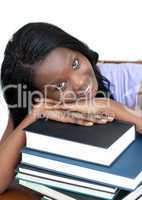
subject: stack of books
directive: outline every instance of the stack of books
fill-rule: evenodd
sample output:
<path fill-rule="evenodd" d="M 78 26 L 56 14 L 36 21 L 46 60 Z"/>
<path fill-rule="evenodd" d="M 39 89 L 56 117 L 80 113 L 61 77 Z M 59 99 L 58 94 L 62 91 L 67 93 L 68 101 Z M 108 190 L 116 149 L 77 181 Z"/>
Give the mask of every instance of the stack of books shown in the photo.
<path fill-rule="evenodd" d="M 74 124 L 58 122 L 57 121 L 40 119 L 35 122 L 24 129 L 26 133 L 26 140 L 27 138 L 26 146 L 22 150 L 22 159 L 20 164 L 17 168 L 17 173 L 16 177 L 20 184 L 39 192 L 44 195 L 45 200 L 46 199 L 70 200 L 75 199 L 81 200 L 85 199 L 89 200 L 98 199 L 114 199 L 117 195 L 120 189 L 124 189 L 130 191 L 135 189 L 142 182 L 142 161 L 141 157 L 142 153 L 142 137 L 136 134 L 135 129 L 135 125 L 126 122 L 115 120 L 113 122 L 106 124 L 96 124 L 90 127 L 82 126 Z"/>

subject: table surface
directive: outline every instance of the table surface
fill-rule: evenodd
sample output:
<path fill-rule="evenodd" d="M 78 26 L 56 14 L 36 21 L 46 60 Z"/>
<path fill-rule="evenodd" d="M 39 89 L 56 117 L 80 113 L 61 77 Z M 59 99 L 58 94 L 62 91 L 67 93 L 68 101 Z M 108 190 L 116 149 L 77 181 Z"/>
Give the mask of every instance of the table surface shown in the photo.
<path fill-rule="evenodd" d="M 25 187 L 19 185 L 15 182 L 13 182 L 7 190 L 2 194 L 0 194 L 0 200 L 40 200 L 42 196 L 43 195 L 41 195 L 38 193 Z"/>

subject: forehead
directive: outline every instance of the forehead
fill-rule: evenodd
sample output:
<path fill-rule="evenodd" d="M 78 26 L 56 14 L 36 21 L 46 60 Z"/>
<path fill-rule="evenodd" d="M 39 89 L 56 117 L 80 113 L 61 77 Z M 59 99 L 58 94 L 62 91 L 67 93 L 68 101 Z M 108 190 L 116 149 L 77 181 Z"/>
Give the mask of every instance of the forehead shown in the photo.
<path fill-rule="evenodd" d="M 67 48 L 56 48 L 52 50 L 48 55 L 40 64 L 37 68 L 35 76 L 35 81 L 38 85 L 39 86 L 43 86 L 41 85 L 51 83 L 55 80 L 62 79 L 67 76 L 70 72 L 70 68 L 69 66 L 71 63 L 73 57 L 77 52 L 78 54 L 80 53 Z"/>
<path fill-rule="evenodd" d="M 67 48 L 56 48 L 54 49 L 50 52 L 45 60 L 45 62 L 49 65 L 53 65 L 51 66 L 56 67 L 58 65 L 63 64 L 67 64 L 67 62 L 70 58 L 73 53 L 73 51 Z"/>

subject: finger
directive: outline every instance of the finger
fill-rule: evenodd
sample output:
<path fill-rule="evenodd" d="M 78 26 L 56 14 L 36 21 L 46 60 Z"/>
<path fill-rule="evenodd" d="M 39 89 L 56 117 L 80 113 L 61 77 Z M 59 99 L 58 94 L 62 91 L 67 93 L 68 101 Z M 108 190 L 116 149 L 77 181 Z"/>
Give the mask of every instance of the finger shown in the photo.
<path fill-rule="evenodd" d="M 97 122 L 104 123 L 109 120 L 108 119 L 106 116 L 105 116 L 98 114 L 86 114 L 88 113 L 84 114 L 80 113 L 79 115 L 78 113 L 74 116 L 78 115 L 76 116 L 78 117 L 85 120 L 90 121 L 94 123 L 99 123 Z"/>
<path fill-rule="evenodd" d="M 96 124 L 106 124 L 108 121 L 109 120 L 103 119 L 99 120 L 96 120 Z"/>
<path fill-rule="evenodd" d="M 46 114 L 46 118 L 51 119 L 57 121 L 63 122 L 66 123 L 70 123 L 82 125 L 87 126 L 92 126 L 93 124 L 93 122 L 88 121 L 81 119 L 77 118 L 80 116 L 78 116 L 75 118 L 72 113 L 72 115 L 70 114 L 69 116 L 68 112 L 64 111 L 57 111 L 59 110 L 54 111 L 50 110 L 48 111 L 45 113 L 44 112 L 44 117 Z"/>
<path fill-rule="evenodd" d="M 112 121 L 112 117 L 110 118 L 107 117 L 109 116 L 104 116 L 97 114 L 90 114 L 84 113 L 86 114 L 72 111 L 59 111 L 63 113 L 64 113 L 65 117 L 69 117 L 70 119 L 70 117 L 83 120 L 83 121 L 87 121 L 95 123 L 104 123 L 108 121 Z"/>
<path fill-rule="evenodd" d="M 64 121 L 77 124 L 88 126 L 92 126 L 94 124 L 104 124 L 108 122 L 108 120 L 106 119 L 98 119 L 84 116 L 82 113 L 72 112 L 68 112 L 64 111 L 68 114 L 66 114 L 66 118 L 63 118 L 63 122 Z"/>
<path fill-rule="evenodd" d="M 104 117 L 103 119 L 102 116 L 98 115 L 83 114 L 82 113 L 74 112 L 69 112 L 69 115 L 72 115 L 73 118 L 76 118 L 76 120 L 80 120 L 80 118 L 83 123 L 85 122 L 83 121 L 88 121 L 93 123 L 94 125 L 94 123 L 97 124 L 104 124 L 108 122 L 108 118 Z"/>
<path fill-rule="evenodd" d="M 56 104 L 60 104 L 61 102 L 62 101 L 58 101 L 50 98 L 34 98 L 34 100 L 38 103 L 43 103 Z"/>
<path fill-rule="evenodd" d="M 74 111 L 82 113 L 85 113 L 85 111 L 84 107 L 80 105 L 77 103 L 66 103 L 62 104 L 58 105 L 60 104 L 56 105 L 55 105 L 54 109 L 58 109 L 65 110 Z"/>
<path fill-rule="evenodd" d="M 115 118 L 115 114 L 112 114 L 108 116 L 108 121 L 112 122 Z"/>
<path fill-rule="evenodd" d="M 94 104 L 91 103 L 93 102 L 88 103 L 90 102 L 82 101 L 78 101 L 80 102 L 70 103 L 66 103 L 59 105 L 59 107 L 57 108 L 61 109 L 73 111 L 77 111 L 83 113 L 90 113 L 88 114 L 92 113 L 95 113 L 101 110 L 104 110 L 104 105 L 102 106 Z"/>
<path fill-rule="evenodd" d="M 66 113 L 66 117 L 68 115 L 70 117 L 83 120 L 84 121 L 86 121 L 93 122 L 93 123 L 97 121 L 94 119 L 97 119 L 91 116 L 93 115 L 90 114 L 77 112 L 75 111 L 70 111 L 66 110 L 68 111 L 63 111 Z"/>
<path fill-rule="evenodd" d="M 110 108 L 111 104 L 111 99 L 107 98 L 97 98 L 93 99 L 94 106 L 98 107 L 99 108 L 103 108 L 101 109 L 106 108 L 108 108 L 106 109 Z"/>
<path fill-rule="evenodd" d="M 89 121 L 81 120 L 83 119 L 73 118 L 69 118 L 67 119 L 68 118 L 64 119 L 64 121 L 75 124 L 87 126 L 91 126 L 95 123 Z"/>
<path fill-rule="evenodd" d="M 61 100 L 57 100 L 49 98 L 46 98 L 45 101 L 46 103 L 57 104 L 61 104 L 63 102 Z"/>
<path fill-rule="evenodd" d="M 115 117 L 115 113 L 105 112 L 103 112 L 102 115 L 102 119 L 105 119 L 109 121 L 109 122 L 113 121 Z"/>
<path fill-rule="evenodd" d="M 63 116 L 62 120 L 65 122 L 68 122 L 82 125 L 91 126 L 94 124 L 104 124 L 108 122 L 107 118 L 102 118 L 98 116 L 100 115 L 93 115 L 83 114 L 78 112 L 62 111 L 60 112 L 64 113 Z"/>
<path fill-rule="evenodd" d="M 89 114 L 88 116 L 87 114 L 86 120 L 99 124 L 103 124 L 108 122 L 112 122 L 114 120 L 114 116 L 110 115 L 100 114 Z"/>
<path fill-rule="evenodd" d="M 33 105 L 31 106 L 34 108 L 39 108 L 40 107 L 45 109 L 46 110 L 56 110 L 60 109 L 61 111 L 60 106 L 59 104 L 51 103 L 49 100 L 48 103 L 43 100 L 37 100 L 37 102 Z"/>

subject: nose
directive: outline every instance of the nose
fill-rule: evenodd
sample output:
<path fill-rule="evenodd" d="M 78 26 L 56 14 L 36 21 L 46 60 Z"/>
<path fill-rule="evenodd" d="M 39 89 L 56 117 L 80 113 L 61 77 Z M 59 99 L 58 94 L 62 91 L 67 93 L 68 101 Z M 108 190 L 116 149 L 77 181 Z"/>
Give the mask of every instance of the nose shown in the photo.
<path fill-rule="evenodd" d="M 90 88 L 88 83 L 88 81 L 86 86 L 86 83 L 83 83 L 85 82 L 81 80 L 83 79 L 79 80 L 78 81 L 75 85 L 75 83 L 72 83 L 72 85 L 69 85 L 67 90 L 65 90 L 63 96 L 61 96 L 65 99 L 64 100 L 66 99 L 67 103 L 69 101 L 76 101 L 78 97 L 79 98 L 86 97 L 88 92 L 89 92 L 89 88 Z"/>
<path fill-rule="evenodd" d="M 85 84 L 86 85 L 88 81 L 87 82 L 87 77 L 85 76 L 77 76 L 79 75 L 75 76 L 75 75 L 71 77 L 70 82 L 72 86 L 72 89 L 76 92 L 80 91 L 85 89 L 86 88 Z"/>

